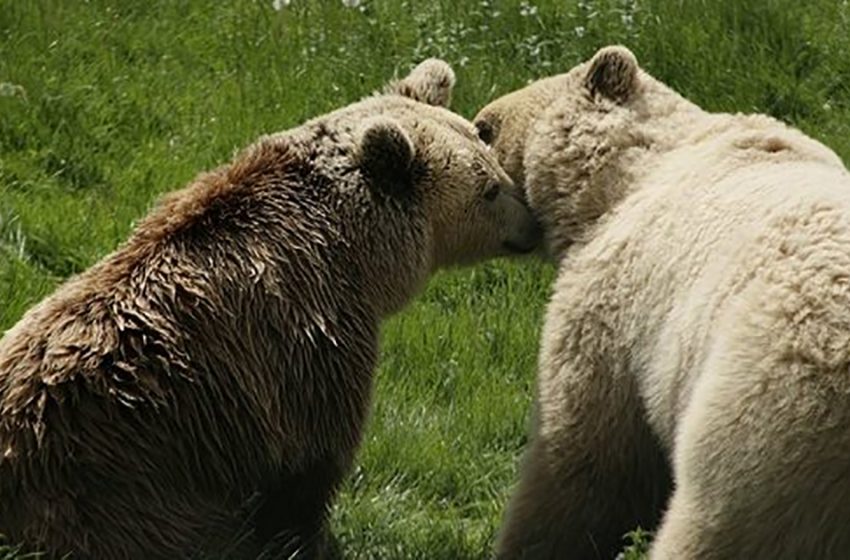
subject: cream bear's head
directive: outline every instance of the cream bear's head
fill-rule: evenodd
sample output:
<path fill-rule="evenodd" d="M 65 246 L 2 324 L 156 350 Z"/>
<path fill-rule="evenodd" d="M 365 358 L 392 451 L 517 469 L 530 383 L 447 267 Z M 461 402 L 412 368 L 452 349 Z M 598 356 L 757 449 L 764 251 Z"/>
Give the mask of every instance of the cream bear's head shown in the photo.
<path fill-rule="evenodd" d="M 683 124 L 701 110 L 641 70 L 634 55 L 623 46 L 610 46 L 600 50 L 589 60 L 560 75 L 542 79 L 493 101 L 479 112 L 474 121 L 481 139 L 491 146 L 499 161 L 517 185 L 525 189 L 529 203 L 543 224 L 548 252 L 557 259 L 573 243 L 582 241 L 591 226 L 623 196 L 638 170 L 635 163 L 650 150 L 662 150 L 674 145 Z"/>

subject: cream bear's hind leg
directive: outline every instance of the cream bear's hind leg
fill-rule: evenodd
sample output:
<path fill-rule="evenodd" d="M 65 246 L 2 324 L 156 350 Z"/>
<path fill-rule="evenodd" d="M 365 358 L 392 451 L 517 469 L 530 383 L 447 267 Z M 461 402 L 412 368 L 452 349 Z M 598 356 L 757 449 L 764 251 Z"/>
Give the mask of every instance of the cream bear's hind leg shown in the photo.
<path fill-rule="evenodd" d="M 541 372 L 538 428 L 524 460 L 519 484 L 511 499 L 497 546 L 497 557 L 501 559 L 612 559 L 623 547 L 623 535 L 637 526 L 652 528 L 659 516 L 669 488 L 669 472 L 660 449 L 648 428 L 634 386 L 593 367 L 577 368 L 564 365 L 551 377 Z M 581 360 L 566 359 L 566 363 L 581 364 Z M 551 380 L 557 380 L 557 387 L 552 387 Z"/>
<path fill-rule="evenodd" d="M 674 467 L 676 489 L 650 553 L 651 560 L 816 559 L 845 559 L 850 557 L 850 395 L 846 389 L 847 366 L 833 370 L 812 368 L 812 364 L 790 360 L 747 339 L 742 333 L 729 332 L 729 340 L 719 345 L 694 391 L 694 398 L 685 411 L 677 438 Z"/>

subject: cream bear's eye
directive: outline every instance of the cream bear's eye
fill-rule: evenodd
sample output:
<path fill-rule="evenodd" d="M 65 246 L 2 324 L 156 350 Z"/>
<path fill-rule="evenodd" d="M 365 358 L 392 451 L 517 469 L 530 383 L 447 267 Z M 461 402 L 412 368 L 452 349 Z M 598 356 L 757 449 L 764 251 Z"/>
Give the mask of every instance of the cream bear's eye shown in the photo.
<path fill-rule="evenodd" d="M 493 182 L 488 185 L 485 191 L 483 196 L 486 201 L 490 202 L 494 201 L 497 197 L 500 191 L 500 184 L 497 182 Z"/>
<path fill-rule="evenodd" d="M 491 125 L 485 121 L 480 121 L 475 124 L 478 132 L 478 136 L 485 144 L 490 145 L 494 138 L 494 131 L 492 125 Z"/>

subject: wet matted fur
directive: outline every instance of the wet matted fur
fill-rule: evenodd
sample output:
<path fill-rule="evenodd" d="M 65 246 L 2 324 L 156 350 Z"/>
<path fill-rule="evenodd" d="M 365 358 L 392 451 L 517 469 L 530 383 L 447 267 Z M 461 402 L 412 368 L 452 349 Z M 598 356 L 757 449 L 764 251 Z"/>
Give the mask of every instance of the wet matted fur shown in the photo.
<path fill-rule="evenodd" d="M 514 187 L 466 121 L 444 109 L 415 99 L 447 104 L 454 77 L 446 63 L 431 60 L 381 93 L 285 132 L 260 139 L 228 165 L 202 175 L 184 189 L 166 197 L 139 225 L 125 244 L 28 312 L 0 343 L 0 533 L 56 557 L 71 551 L 74 558 L 173 558 L 213 552 L 238 555 L 254 554 L 266 543 L 278 544 L 277 555 L 317 555 L 322 543 L 327 506 L 351 464 L 368 410 L 380 319 L 404 306 L 436 268 L 533 248 L 540 232 Z"/>

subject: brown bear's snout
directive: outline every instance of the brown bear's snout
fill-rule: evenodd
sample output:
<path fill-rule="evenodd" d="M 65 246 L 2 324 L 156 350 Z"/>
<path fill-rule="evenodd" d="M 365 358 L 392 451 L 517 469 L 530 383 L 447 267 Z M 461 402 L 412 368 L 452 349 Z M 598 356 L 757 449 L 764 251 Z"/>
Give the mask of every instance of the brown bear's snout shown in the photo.
<path fill-rule="evenodd" d="M 519 224 L 514 235 L 509 239 L 503 242 L 503 246 L 509 253 L 516 254 L 526 254 L 532 252 L 540 246 L 543 239 L 543 230 L 542 226 L 528 206 L 520 193 L 521 189 L 516 189 L 515 202 L 521 205 L 521 210 L 525 215 Z"/>

